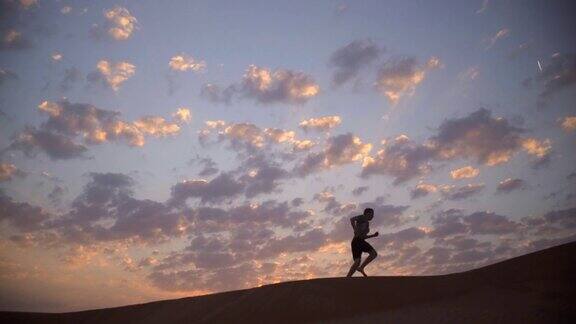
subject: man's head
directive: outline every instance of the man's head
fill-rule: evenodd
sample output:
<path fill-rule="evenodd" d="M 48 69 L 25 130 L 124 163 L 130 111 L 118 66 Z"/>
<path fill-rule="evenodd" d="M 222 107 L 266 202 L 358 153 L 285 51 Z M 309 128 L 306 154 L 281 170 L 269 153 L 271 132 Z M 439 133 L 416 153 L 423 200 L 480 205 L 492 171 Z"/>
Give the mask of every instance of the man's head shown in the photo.
<path fill-rule="evenodd" d="M 369 219 L 367 220 L 371 220 L 374 216 L 374 210 L 371 208 L 367 208 L 365 209 L 363 214 Z"/>

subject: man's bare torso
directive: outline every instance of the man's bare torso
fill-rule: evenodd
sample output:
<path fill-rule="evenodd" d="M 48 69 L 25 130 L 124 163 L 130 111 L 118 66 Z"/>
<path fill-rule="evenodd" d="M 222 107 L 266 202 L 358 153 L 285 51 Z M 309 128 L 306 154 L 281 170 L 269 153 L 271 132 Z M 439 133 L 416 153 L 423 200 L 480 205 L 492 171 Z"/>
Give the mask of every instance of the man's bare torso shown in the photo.
<path fill-rule="evenodd" d="M 357 237 L 364 238 L 369 232 L 369 222 L 366 216 L 362 215 L 360 215 L 355 217 L 355 220 L 356 224 L 354 236 Z"/>

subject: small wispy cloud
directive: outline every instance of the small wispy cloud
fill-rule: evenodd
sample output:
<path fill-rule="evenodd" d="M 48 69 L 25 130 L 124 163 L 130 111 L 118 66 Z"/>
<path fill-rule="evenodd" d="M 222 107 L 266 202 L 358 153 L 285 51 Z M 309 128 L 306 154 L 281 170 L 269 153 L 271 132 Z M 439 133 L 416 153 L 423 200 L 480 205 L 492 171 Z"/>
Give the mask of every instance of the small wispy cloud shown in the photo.
<path fill-rule="evenodd" d="M 205 61 L 194 59 L 193 57 L 183 54 L 178 55 L 174 56 L 170 59 L 169 66 L 173 71 L 179 71 L 183 72 L 190 71 L 197 72 L 201 71 L 205 69 L 206 65 Z"/>
<path fill-rule="evenodd" d="M 492 36 L 483 40 L 484 43 L 487 44 L 485 48 L 485 50 L 489 50 L 491 48 L 500 40 L 508 37 L 510 33 L 510 30 L 506 28 L 502 28 L 504 29 L 501 29 Z"/>
<path fill-rule="evenodd" d="M 430 58 L 424 65 L 419 65 L 416 59 L 411 57 L 403 57 L 401 58 L 395 58 L 391 59 L 382 66 L 378 72 L 377 80 L 375 84 L 376 89 L 385 96 L 392 105 L 395 105 L 401 98 L 413 95 L 417 86 L 424 80 L 428 72 L 438 68 L 441 66 L 440 60 L 435 57 Z"/>
<path fill-rule="evenodd" d="M 571 132 L 576 130 L 576 116 L 569 116 L 565 117 L 560 120 L 562 129 L 567 132 Z"/>
<path fill-rule="evenodd" d="M 109 87 L 114 91 L 118 91 L 121 85 L 135 74 L 137 68 L 133 64 L 127 61 L 113 62 L 106 60 L 100 60 L 97 64 L 96 71 L 91 72 L 88 76 L 88 82 L 100 82 Z"/>

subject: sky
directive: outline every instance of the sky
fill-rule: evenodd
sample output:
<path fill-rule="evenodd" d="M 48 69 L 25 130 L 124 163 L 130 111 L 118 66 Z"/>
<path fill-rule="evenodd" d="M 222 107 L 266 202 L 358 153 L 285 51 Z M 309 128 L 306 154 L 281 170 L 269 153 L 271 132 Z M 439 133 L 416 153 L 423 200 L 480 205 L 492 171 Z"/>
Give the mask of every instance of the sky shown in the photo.
<path fill-rule="evenodd" d="M 59 312 L 109 307 L 254 287 L 283 281 L 345 276 L 352 262 L 350 218 L 370 207 L 376 210 L 370 228 L 381 235 L 369 240 L 380 255 L 365 271 L 370 275 L 436 275 L 468 270 L 548 247 L 576 240 L 576 55 L 574 5 L 572 1 L 498 0 L 436 1 L 102 1 L 1 0 L 0 11 L 0 310 Z"/>

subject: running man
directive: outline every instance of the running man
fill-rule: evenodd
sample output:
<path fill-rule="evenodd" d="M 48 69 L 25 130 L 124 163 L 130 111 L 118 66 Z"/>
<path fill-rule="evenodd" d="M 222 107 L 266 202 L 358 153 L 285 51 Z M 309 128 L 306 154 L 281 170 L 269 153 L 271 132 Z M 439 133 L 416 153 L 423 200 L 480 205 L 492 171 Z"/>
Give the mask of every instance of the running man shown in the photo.
<path fill-rule="evenodd" d="M 355 216 L 351 218 L 351 224 L 354 230 L 354 237 L 351 243 L 352 252 L 354 261 L 346 277 L 351 277 L 355 271 L 359 271 L 363 276 L 367 277 L 367 275 L 364 271 L 364 267 L 377 257 L 377 252 L 365 239 L 379 236 L 379 232 L 375 232 L 374 234 L 368 235 L 369 231 L 369 221 L 373 219 L 374 215 L 374 210 L 371 208 L 365 208 L 363 215 Z M 362 252 L 370 253 L 369 255 L 361 265 L 361 256 Z"/>

